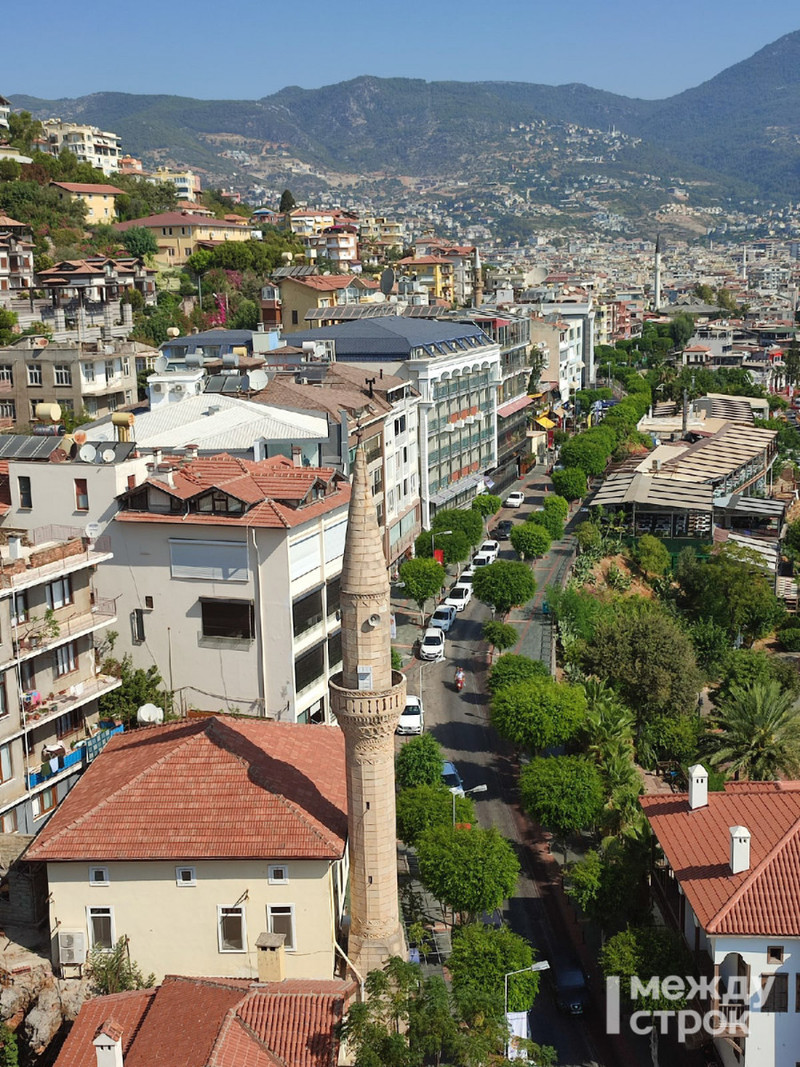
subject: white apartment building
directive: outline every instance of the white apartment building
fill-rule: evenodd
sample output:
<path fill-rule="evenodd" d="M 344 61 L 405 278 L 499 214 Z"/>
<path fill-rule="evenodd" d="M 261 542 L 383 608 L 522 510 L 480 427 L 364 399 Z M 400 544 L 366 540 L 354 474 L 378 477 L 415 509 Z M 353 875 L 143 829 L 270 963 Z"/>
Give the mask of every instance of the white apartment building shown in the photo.
<path fill-rule="evenodd" d="M 562 320 L 559 316 L 549 315 L 542 318 L 531 318 L 531 342 L 543 345 L 547 352 L 547 362 L 541 371 L 540 380 L 557 390 L 562 402 L 568 402 L 582 386 L 584 367 L 582 356 L 584 348 L 583 333 L 583 325 L 580 319 L 570 321 Z"/>
<path fill-rule="evenodd" d="M 174 170 L 160 166 L 151 176 L 152 181 L 170 184 L 174 186 L 178 200 L 193 202 L 198 198 L 201 192 L 201 184 L 200 177 L 190 170 Z"/>
<path fill-rule="evenodd" d="M 59 118 L 43 120 L 43 137 L 47 140 L 47 151 L 57 157 L 64 148 L 74 154 L 80 162 L 85 162 L 109 175 L 118 171 L 121 154 L 121 139 L 113 132 L 101 130 L 94 126 L 63 121 Z"/>

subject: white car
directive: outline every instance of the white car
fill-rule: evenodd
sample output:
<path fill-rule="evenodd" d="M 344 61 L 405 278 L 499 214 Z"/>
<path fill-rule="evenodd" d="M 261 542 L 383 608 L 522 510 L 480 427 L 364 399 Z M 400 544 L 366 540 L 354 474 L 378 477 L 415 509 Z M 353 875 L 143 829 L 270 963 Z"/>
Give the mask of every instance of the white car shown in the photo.
<path fill-rule="evenodd" d="M 417 735 L 423 733 L 424 723 L 424 710 L 420 698 L 409 694 L 406 698 L 406 704 L 397 726 L 396 733 L 402 735 Z"/>
<path fill-rule="evenodd" d="M 472 585 L 475 571 L 471 565 L 463 571 L 459 577 L 457 584 L 461 584 Z"/>
<path fill-rule="evenodd" d="M 519 491 L 514 491 L 507 496 L 502 506 L 510 508 L 517 508 L 521 507 L 525 500 L 525 496 L 523 492 Z"/>
<path fill-rule="evenodd" d="M 454 606 L 458 612 L 462 612 L 472 598 L 472 588 L 471 584 L 459 583 L 452 588 L 449 594 L 445 599 L 444 604 Z"/>
<path fill-rule="evenodd" d="M 500 549 L 500 545 L 498 541 L 489 539 L 483 542 L 479 549 L 479 554 L 484 555 L 488 555 L 492 557 L 492 563 L 496 560 L 499 554 Z"/>
<path fill-rule="evenodd" d="M 448 632 L 456 618 L 457 613 L 454 606 L 443 603 L 439 605 L 433 613 L 429 621 L 429 627 L 439 627 L 444 633 Z"/>
<path fill-rule="evenodd" d="M 437 627 L 428 627 L 425 632 L 420 643 L 419 655 L 421 659 L 431 661 L 438 661 L 444 659 L 445 653 L 445 637 L 443 631 Z"/>
<path fill-rule="evenodd" d="M 493 563 L 495 558 L 491 554 L 480 551 L 474 556 L 471 562 L 471 566 L 473 571 Z"/>

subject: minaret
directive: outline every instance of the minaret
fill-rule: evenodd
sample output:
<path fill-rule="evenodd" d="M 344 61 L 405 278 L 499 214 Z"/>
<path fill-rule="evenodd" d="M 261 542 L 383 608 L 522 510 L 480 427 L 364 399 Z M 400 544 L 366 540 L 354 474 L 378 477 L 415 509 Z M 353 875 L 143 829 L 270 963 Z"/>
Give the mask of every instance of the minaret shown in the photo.
<path fill-rule="evenodd" d="M 476 245 L 473 252 L 473 262 L 472 266 L 473 280 L 472 307 L 479 308 L 483 302 L 483 295 L 484 291 L 483 282 L 483 275 L 479 251 Z"/>
<path fill-rule="evenodd" d="M 656 313 L 660 310 L 661 302 L 661 258 L 660 233 L 656 240 L 654 260 L 654 282 L 653 309 Z"/>
<path fill-rule="evenodd" d="M 405 941 L 399 911 L 396 846 L 394 756 L 394 732 L 405 704 L 406 682 L 404 675 L 391 669 L 390 588 L 375 507 L 372 500 L 364 451 L 360 445 L 356 453 L 341 578 L 340 597 L 343 669 L 329 683 L 331 709 L 345 735 L 347 779 L 350 876 L 350 927 L 348 955 L 362 976 L 380 967 L 393 955 L 405 956 Z"/>

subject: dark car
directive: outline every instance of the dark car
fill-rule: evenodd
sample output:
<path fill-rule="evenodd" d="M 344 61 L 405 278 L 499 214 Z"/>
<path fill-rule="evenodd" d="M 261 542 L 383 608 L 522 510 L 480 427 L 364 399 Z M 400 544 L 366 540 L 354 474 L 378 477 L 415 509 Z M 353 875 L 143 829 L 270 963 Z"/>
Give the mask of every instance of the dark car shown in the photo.
<path fill-rule="evenodd" d="M 497 540 L 502 541 L 508 540 L 514 523 L 510 520 L 501 520 L 491 532 L 492 537 Z"/>
<path fill-rule="evenodd" d="M 589 992 L 586 976 L 580 964 L 574 961 L 560 964 L 551 964 L 551 968 L 548 974 L 559 1010 L 571 1015 L 582 1015 L 588 1007 L 589 1001 Z"/>

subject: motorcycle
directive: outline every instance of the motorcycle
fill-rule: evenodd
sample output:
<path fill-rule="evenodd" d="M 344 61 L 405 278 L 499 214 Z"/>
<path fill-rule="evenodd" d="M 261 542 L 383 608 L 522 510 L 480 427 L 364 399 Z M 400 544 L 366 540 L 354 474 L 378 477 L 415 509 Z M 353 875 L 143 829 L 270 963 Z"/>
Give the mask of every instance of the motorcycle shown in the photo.
<path fill-rule="evenodd" d="M 457 692 L 461 692 L 463 690 L 465 681 L 465 674 L 464 669 L 460 668 L 456 670 L 455 679 L 455 687 Z"/>

